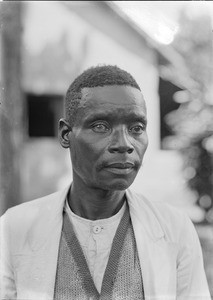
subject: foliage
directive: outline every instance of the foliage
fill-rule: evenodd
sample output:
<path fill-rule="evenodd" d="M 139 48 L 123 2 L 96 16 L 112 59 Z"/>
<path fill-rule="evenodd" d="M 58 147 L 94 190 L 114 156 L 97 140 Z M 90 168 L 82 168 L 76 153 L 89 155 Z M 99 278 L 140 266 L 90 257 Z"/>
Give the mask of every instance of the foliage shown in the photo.
<path fill-rule="evenodd" d="M 191 90 L 178 92 L 174 95 L 174 99 L 180 103 L 179 109 L 170 113 L 166 117 L 166 121 L 171 127 L 175 135 L 169 139 L 170 143 L 170 147 L 175 148 L 180 150 L 184 159 L 184 175 L 188 185 L 195 193 L 197 203 L 205 212 L 205 216 L 204 223 L 213 223 L 213 94 L 212 96 L 213 55 L 211 21 L 210 17 L 206 14 L 195 16 L 188 15 L 186 11 L 183 11 L 180 16 L 180 29 L 172 45 L 183 57 L 191 79 L 194 81 L 195 85 Z"/>

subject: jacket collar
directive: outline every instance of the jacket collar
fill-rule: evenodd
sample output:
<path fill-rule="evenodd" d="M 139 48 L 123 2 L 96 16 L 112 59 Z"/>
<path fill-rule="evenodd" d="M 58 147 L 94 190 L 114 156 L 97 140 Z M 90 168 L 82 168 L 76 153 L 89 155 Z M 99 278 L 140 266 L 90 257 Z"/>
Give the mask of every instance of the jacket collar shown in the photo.
<path fill-rule="evenodd" d="M 165 236 L 165 234 L 161 225 L 158 218 L 158 213 L 157 211 L 150 201 L 149 201 L 143 196 L 134 192 L 129 189 L 127 189 L 126 193 L 128 204 L 129 204 L 130 212 L 131 217 L 135 219 L 135 221 L 143 227 L 147 233 L 147 234 L 153 241 L 157 241 Z"/>
<path fill-rule="evenodd" d="M 33 251 L 38 251 L 44 244 L 48 238 L 55 230 L 62 227 L 62 214 L 65 200 L 70 187 L 70 185 L 64 189 L 60 191 L 40 199 L 40 203 L 45 205 L 40 205 L 38 212 L 38 217 L 34 219 L 34 226 L 32 226 L 32 231 L 29 237 L 29 242 Z M 136 219 L 138 223 L 145 229 L 148 235 L 152 240 L 156 241 L 164 236 L 164 232 L 157 217 L 157 213 L 154 208 L 148 200 L 142 196 L 128 189 L 126 192 L 127 200 L 129 205 L 131 217 Z"/>
<path fill-rule="evenodd" d="M 38 251 L 45 243 L 49 236 L 53 234 L 57 228 L 61 231 L 62 225 L 62 214 L 65 200 L 70 186 L 69 186 L 64 189 L 57 192 L 49 195 L 38 200 L 40 205 L 37 209 L 37 216 L 33 222 L 32 230 L 29 237 L 29 242 L 33 251 Z"/>

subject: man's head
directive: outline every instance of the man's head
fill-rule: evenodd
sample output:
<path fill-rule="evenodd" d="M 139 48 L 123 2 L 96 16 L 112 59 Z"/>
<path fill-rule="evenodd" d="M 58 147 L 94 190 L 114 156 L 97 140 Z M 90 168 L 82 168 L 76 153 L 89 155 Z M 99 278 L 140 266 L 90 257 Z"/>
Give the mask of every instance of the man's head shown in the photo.
<path fill-rule="evenodd" d="M 74 182 L 78 183 L 82 182 L 90 187 L 108 190 L 122 190 L 128 188 L 134 180 L 141 165 L 143 157 L 147 147 L 148 141 L 146 130 L 146 106 L 138 84 L 130 74 L 114 66 L 102 66 L 89 69 L 84 72 L 71 84 L 66 95 L 66 119 L 61 119 L 59 125 L 59 133 L 61 145 L 65 148 L 69 148 L 72 160 L 73 174 L 73 178 Z"/>
<path fill-rule="evenodd" d="M 67 91 L 65 99 L 65 112 L 66 120 L 69 121 L 71 126 L 73 126 L 75 121 L 76 114 L 82 95 L 81 93 L 83 88 L 103 87 L 104 86 L 119 85 L 131 86 L 136 88 L 140 90 L 139 86 L 133 77 L 127 72 L 121 69 L 116 66 L 107 65 L 103 66 L 92 67 L 86 70 L 75 79 L 70 86 Z"/>

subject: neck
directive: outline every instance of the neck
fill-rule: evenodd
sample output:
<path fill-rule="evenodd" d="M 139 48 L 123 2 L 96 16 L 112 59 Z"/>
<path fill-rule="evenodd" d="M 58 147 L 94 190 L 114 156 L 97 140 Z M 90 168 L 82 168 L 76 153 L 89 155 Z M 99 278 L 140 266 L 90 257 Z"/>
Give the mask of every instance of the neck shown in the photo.
<path fill-rule="evenodd" d="M 75 214 L 87 219 L 94 220 L 108 218 L 112 216 L 118 212 L 122 206 L 125 200 L 125 190 L 119 191 L 120 190 L 113 191 L 105 190 L 94 188 L 87 186 L 82 182 L 77 184 L 73 181 L 68 198 L 69 205 L 71 209 Z"/>

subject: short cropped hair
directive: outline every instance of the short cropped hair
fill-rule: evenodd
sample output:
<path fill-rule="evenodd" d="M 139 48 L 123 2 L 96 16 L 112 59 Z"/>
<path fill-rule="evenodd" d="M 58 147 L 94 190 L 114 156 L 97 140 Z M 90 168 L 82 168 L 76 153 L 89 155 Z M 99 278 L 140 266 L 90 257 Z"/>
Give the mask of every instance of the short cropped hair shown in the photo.
<path fill-rule="evenodd" d="M 131 86 L 139 90 L 141 90 L 139 86 L 135 80 L 132 75 L 116 66 L 110 65 L 104 65 L 100 66 L 92 67 L 86 70 L 81 74 L 72 82 L 67 91 L 65 98 L 65 114 L 66 120 L 70 123 L 70 127 L 74 125 L 77 109 L 82 96 L 80 91 L 84 88 L 100 87 L 112 85 L 120 85 Z"/>

